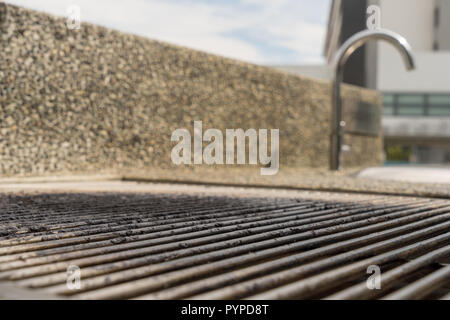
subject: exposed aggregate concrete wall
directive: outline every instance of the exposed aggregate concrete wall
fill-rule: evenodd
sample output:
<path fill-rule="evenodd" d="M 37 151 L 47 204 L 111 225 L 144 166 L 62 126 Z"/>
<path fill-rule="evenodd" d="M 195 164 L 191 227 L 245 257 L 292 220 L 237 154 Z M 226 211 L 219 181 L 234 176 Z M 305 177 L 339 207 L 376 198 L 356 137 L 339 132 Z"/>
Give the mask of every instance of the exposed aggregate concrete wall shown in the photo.
<path fill-rule="evenodd" d="M 80 30 L 68 30 L 65 19 L 6 4 L 1 17 L 0 38 L 0 177 L 130 172 L 136 169 L 168 170 L 174 174 L 190 167 L 175 167 L 170 161 L 170 153 L 174 143 L 170 142 L 171 133 L 178 128 L 186 128 L 192 131 L 194 120 L 203 121 L 203 129 L 218 128 L 225 132 L 226 128 L 280 129 L 280 167 L 307 167 L 322 168 L 328 166 L 331 108 L 329 83 L 288 74 L 268 68 L 249 64 L 84 23 Z M 377 165 L 381 162 L 382 140 L 381 135 L 377 137 L 348 136 L 347 141 L 352 147 L 352 152 L 344 156 L 344 167 Z M 378 93 L 347 86 L 343 94 L 365 101 L 381 104 Z"/>

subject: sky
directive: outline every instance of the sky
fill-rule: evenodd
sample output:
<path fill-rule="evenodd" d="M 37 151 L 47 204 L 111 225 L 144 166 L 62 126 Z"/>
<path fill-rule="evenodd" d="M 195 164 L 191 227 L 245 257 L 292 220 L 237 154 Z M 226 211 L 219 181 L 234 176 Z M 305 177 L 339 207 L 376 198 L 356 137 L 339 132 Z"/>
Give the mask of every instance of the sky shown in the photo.
<path fill-rule="evenodd" d="M 66 16 L 69 7 L 76 4 L 81 10 L 81 20 L 163 41 L 257 64 L 279 65 L 318 64 L 325 62 L 322 55 L 331 0 L 6 0 L 5 2 L 42 11 L 61 16 Z"/>

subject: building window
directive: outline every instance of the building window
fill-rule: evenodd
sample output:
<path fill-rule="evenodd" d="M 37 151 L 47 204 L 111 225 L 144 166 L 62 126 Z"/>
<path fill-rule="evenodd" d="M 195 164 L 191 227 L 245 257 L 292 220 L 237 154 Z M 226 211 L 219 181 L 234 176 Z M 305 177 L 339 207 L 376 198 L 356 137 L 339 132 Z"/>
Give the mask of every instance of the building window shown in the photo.
<path fill-rule="evenodd" d="M 450 95 L 445 95 L 441 94 L 443 95 L 430 95 L 428 101 L 429 99 L 428 106 L 428 114 L 431 116 L 450 116 Z"/>
<path fill-rule="evenodd" d="M 402 94 L 398 96 L 397 114 L 401 116 L 417 116 L 424 115 L 425 97 L 424 95 Z"/>
<path fill-rule="evenodd" d="M 422 94 L 400 93 L 385 93 L 383 96 L 383 114 L 387 116 L 441 116 L 450 116 L 450 94 Z"/>
<path fill-rule="evenodd" d="M 383 114 L 386 115 L 394 115 L 394 95 L 392 94 L 384 94 L 383 97 Z"/>

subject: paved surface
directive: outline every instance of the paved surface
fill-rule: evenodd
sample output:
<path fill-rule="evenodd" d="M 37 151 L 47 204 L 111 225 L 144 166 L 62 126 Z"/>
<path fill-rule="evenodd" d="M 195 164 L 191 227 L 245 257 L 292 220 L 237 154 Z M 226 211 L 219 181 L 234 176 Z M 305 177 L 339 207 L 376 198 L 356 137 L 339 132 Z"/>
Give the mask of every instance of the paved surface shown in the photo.
<path fill-rule="evenodd" d="M 418 183 L 435 183 L 450 184 L 450 167 L 430 167 L 416 166 L 412 167 L 410 166 L 400 167 L 394 166 L 396 167 L 378 167 L 365 169 L 358 174 L 358 178 L 364 178 L 380 180 L 385 180 Z"/>
<path fill-rule="evenodd" d="M 112 176 L 68 176 L 50 177 L 8 178 L 0 179 L 0 191 L 8 191 L 15 183 L 20 190 L 25 184 L 29 184 L 38 189 L 51 187 L 48 183 L 76 182 L 86 185 L 95 182 L 102 182 L 107 190 L 116 181 L 126 181 L 146 183 L 159 183 L 198 185 L 233 186 L 242 188 L 255 187 L 267 189 L 288 189 L 335 192 L 401 195 L 440 198 L 450 198 L 450 183 L 439 183 L 430 179 L 432 183 L 425 183 L 421 181 L 393 181 L 378 179 L 381 175 L 375 174 L 370 177 L 364 177 L 367 171 L 363 169 L 345 169 L 339 172 L 332 172 L 321 169 L 305 169 L 281 167 L 279 173 L 274 176 L 261 176 L 259 168 L 229 168 L 225 166 L 207 168 L 189 167 L 176 173 L 170 170 L 162 170 L 158 168 L 142 170 L 129 170 L 120 175 Z M 119 184 L 116 189 L 126 191 L 132 191 Z M 101 191 L 97 183 L 91 191 Z M 393 175 L 387 174 L 388 179 Z"/>
<path fill-rule="evenodd" d="M 288 198 L 311 199 L 326 199 L 330 201 L 353 201 L 357 200 L 369 202 L 380 197 L 376 195 L 366 194 L 356 194 L 325 192 L 321 191 L 293 190 L 278 188 L 259 188 L 228 186 L 200 185 L 189 184 L 149 183 L 143 183 L 128 181 L 80 181 L 66 182 L 55 182 L 19 183 L 0 184 L 0 195 L 5 194 L 67 193 L 121 193 L 172 194 L 187 194 L 208 195 L 242 197 L 269 197 Z"/>

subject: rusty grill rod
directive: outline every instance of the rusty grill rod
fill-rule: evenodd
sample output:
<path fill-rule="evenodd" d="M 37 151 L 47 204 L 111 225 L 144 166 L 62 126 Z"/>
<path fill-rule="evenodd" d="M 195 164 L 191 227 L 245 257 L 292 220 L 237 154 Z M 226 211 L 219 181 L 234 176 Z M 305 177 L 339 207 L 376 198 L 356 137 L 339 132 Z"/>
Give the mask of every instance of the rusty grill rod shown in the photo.
<path fill-rule="evenodd" d="M 415 243 L 405 247 L 372 257 L 340 268 L 336 270 L 325 272 L 315 276 L 288 284 L 266 292 L 248 297 L 251 299 L 279 299 L 304 298 L 313 293 L 331 288 L 336 285 L 336 279 L 341 279 L 350 278 L 366 270 L 369 265 L 381 265 L 388 262 L 400 259 L 406 259 L 416 253 L 431 249 L 437 245 L 448 243 L 450 239 L 450 232 L 425 240 Z M 440 230 L 449 230 L 450 226 L 450 222 L 437 226 L 437 228 L 442 227 Z M 436 227 L 432 227 L 416 232 L 415 235 L 429 231 L 433 231 Z M 412 234 L 404 237 L 399 237 L 397 240 L 403 243 L 405 238 L 412 236 Z M 375 245 L 373 246 L 383 246 L 387 244 L 387 241 Z M 344 255 L 355 255 L 355 251 Z M 449 250 L 447 246 L 445 250 Z M 319 260 L 318 264 L 322 263 Z"/>
<path fill-rule="evenodd" d="M 367 290 L 366 283 L 364 282 L 349 288 L 331 296 L 327 299 L 368 299 L 382 294 L 395 285 L 398 280 L 430 264 L 448 256 L 450 256 L 450 246 L 446 246 L 446 247 L 433 251 L 398 267 L 383 274 L 382 279 L 382 287 L 378 290 Z M 447 275 L 450 275 L 450 270 L 444 268 L 437 272 L 440 277 L 443 272 L 447 272 Z M 425 288 L 432 284 L 428 278 Z M 426 277 L 421 280 L 427 279 Z"/>
<path fill-rule="evenodd" d="M 439 231 L 446 230 L 450 227 L 450 222 L 424 229 L 377 243 L 335 256 L 273 274 L 214 291 L 210 292 L 190 298 L 203 299 L 232 299 L 241 298 L 255 294 L 260 290 L 273 290 L 259 295 L 255 295 L 255 299 L 288 299 L 293 297 L 297 297 L 297 288 L 296 283 L 285 285 L 291 281 L 295 281 L 300 278 L 308 276 L 318 272 L 324 271 L 328 268 L 353 261 L 353 260 L 382 252 L 386 249 L 390 249 L 415 241 Z M 337 279 L 345 279 L 345 276 L 334 272 L 329 279 L 319 279 L 323 281 L 333 279 L 335 284 Z M 300 282 L 301 290 L 306 288 Z M 272 289 L 278 286 L 282 286 L 277 289 Z M 435 244 L 430 243 L 430 247 Z"/>
<path fill-rule="evenodd" d="M 428 225 L 430 223 L 435 223 L 440 221 L 444 221 L 450 217 L 450 214 L 442 217 L 437 217 L 431 221 L 420 221 L 414 225 L 402 229 L 404 230 L 393 230 L 380 235 L 360 238 L 340 244 L 339 249 L 344 250 L 350 248 L 352 244 L 357 245 L 364 243 L 369 243 L 372 241 L 378 240 L 384 236 L 400 231 L 411 230 Z M 283 247 L 276 247 L 274 250 L 268 252 L 274 256 L 283 253 L 291 252 L 300 248 L 307 249 L 319 244 L 338 240 L 339 238 L 334 235 L 325 239 L 318 238 L 308 242 L 300 242 Z M 155 272 L 155 265 L 146 268 L 145 267 L 139 270 L 133 269 L 117 274 L 108 274 L 108 283 L 129 280 L 137 275 L 141 276 L 147 274 L 151 274 Z M 287 257 L 289 258 L 279 260 L 275 263 L 261 265 L 259 272 L 269 272 L 271 267 L 279 268 L 284 266 L 286 259 L 288 264 L 299 263 L 294 259 L 297 257 Z M 142 281 L 142 280 L 131 283 L 127 287 L 136 293 L 137 288 L 141 288 L 148 289 L 147 285 L 155 285 L 155 281 L 152 278 L 147 281 Z M 85 281 L 84 286 L 90 289 L 104 285 L 105 277 L 101 278 L 94 278 Z M 374 229 L 386 227 L 386 223 L 380 226 L 375 225 L 361 230 L 352 230 L 344 235 L 344 239 L 357 233 L 362 234 Z M 326 234 L 331 232 L 337 232 L 336 228 L 331 229 L 317 230 L 313 233 L 318 237 L 321 233 Z M 114 291 L 119 292 L 122 298 L 128 291 L 122 286 Z M 322 251 L 318 251 L 321 255 L 333 253 L 326 247 Z M 342 226 L 342 229 L 348 229 L 356 226 L 353 224 L 346 226 Z M 247 263 L 250 257 L 246 256 L 240 260 Z M 59 289 L 67 292 L 67 288 L 60 286 Z M 316 256 L 312 255 L 309 259 L 320 257 L 320 255 Z M 245 270 L 239 270 L 238 274 L 243 274 Z M 391 221 L 398 224 L 405 221 Z M 96 295 L 102 294 L 98 290 L 95 294 Z M 332 250 L 336 250 L 336 246 L 332 246 Z M 316 252 L 309 252 L 308 254 L 316 254 Z M 202 269 L 200 267 L 196 267 L 198 271 Z M 218 267 L 218 265 L 212 265 L 212 267 Z M 424 219 L 422 215 L 419 219 Z M 186 261 L 182 262 L 187 265 Z M 309 239 L 311 236 L 309 233 Z M 184 273 L 182 270 L 180 273 Z M 371 221 L 372 223 L 376 221 Z"/>
<path fill-rule="evenodd" d="M 255 208 L 254 206 L 240 207 L 239 210 L 229 210 L 235 208 L 229 207 L 220 207 L 212 209 L 207 209 L 197 210 L 192 212 L 180 211 L 176 214 L 172 211 L 163 211 L 155 213 L 153 211 L 151 218 L 142 218 L 142 212 L 136 213 L 128 211 L 123 212 L 112 217 L 111 216 L 111 211 L 104 214 L 95 214 L 93 219 L 91 212 L 84 216 L 74 216 L 70 214 L 71 218 L 65 219 L 61 219 L 58 217 L 51 217 L 51 219 L 45 220 L 39 220 L 42 225 L 45 221 L 45 231 L 41 232 L 35 232 L 34 229 L 36 229 L 34 220 L 28 223 L 24 222 L 19 223 L 21 227 L 32 224 L 34 228 L 26 228 L 23 230 L 14 230 L 15 235 L 22 233 L 45 234 L 50 230 L 80 226 L 80 227 L 103 223 L 108 224 L 112 224 L 111 222 L 117 221 L 122 224 L 124 221 L 131 220 L 132 223 L 136 218 L 143 221 L 158 221 L 162 222 L 175 218 L 185 218 L 184 222 L 194 218 L 201 219 L 207 213 L 213 217 L 227 216 L 231 213 L 239 214 L 243 213 L 254 214 L 273 209 L 274 212 L 281 211 L 282 209 L 296 207 L 301 208 L 308 207 L 308 204 L 300 205 L 289 205 L 272 205 L 267 207 Z M 72 221 L 76 221 L 73 226 L 60 224 L 62 222 L 70 222 Z M 11 227 L 17 227 L 14 225 L 10 225 L 6 224 L 6 228 Z M 80 218 L 86 218 L 88 221 L 79 221 Z M 56 225 L 52 224 L 52 220 L 56 222 Z"/>
<path fill-rule="evenodd" d="M 315 231 L 313 235 L 309 233 L 305 234 L 303 238 L 310 238 L 314 236 L 314 235 L 319 236 L 322 234 L 328 234 L 338 231 L 336 230 L 339 230 L 334 227 L 332 228 L 325 229 L 323 230 L 319 230 Z M 355 227 L 359 225 L 367 225 L 367 224 L 376 222 L 376 220 L 374 221 L 369 221 L 371 222 L 366 221 L 339 226 L 339 229 L 342 230 L 351 229 L 349 228 Z M 141 276 L 143 275 L 145 270 L 141 270 L 131 269 L 127 272 L 132 277 Z M 297 244 L 291 245 L 293 244 L 291 244 L 284 247 L 280 247 L 280 249 L 285 249 L 287 250 L 284 252 L 281 250 L 278 253 L 283 253 L 289 252 L 297 248 Z M 115 278 L 115 274 L 109 274 L 108 277 L 108 283 L 113 283 Z M 84 284 L 85 287 L 89 287 L 89 284 L 93 281 L 86 280 Z M 322 240 L 326 240 L 332 241 L 330 240 L 335 240 L 337 239 L 333 236 L 327 238 Z M 148 271 L 152 272 L 155 272 L 155 267 L 150 267 L 152 268 L 148 268 L 147 273 Z M 392 221 L 391 224 L 405 222 L 403 221 Z M 60 281 L 64 281 L 64 275 L 60 275 Z M 423 218 L 426 216 L 422 215 L 418 217 L 416 218 L 418 219 Z M 319 244 L 321 243 L 318 238 L 317 241 L 319 242 L 314 242 L 315 244 Z M 369 231 L 365 229 L 360 231 L 362 232 L 361 233 Z M 33 280 L 29 279 L 35 284 L 36 284 L 36 279 Z M 413 217 L 409 217 L 408 220 L 412 220 L 415 218 Z M 380 221 L 384 221 L 386 219 L 380 219 Z M 270 253 L 275 254 L 276 252 L 273 251 Z M 47 281 L 48 281 L 47 277 L 46 279 L 41 279 Z M 376 226 L 372 227 L 376 229 Z M 102 280 L 100 279 L 95 279 L 98 280 Z M 123 278 L 120 280 L 124 280 Z M 432 214 L 427 214 L 430 215 Z M 355 232 L 357 231 L 356 229 Z M 314 244 L 309 244 L 312 245 Z M 135 272 L 138 271 L 140 272 Z"/>
<path fill-rule="evenodd" d="M 17 286 L 35 289 L 39 292 L 77 299 L 115 299 L 120 298 L 155 299 L 318 298 L 338 299 L 351 298 L 413 298 L 440 297 L 446 299 L 449 269 L 440 263 L 450 257 L 450 202 L 443 200 L 378 196 L 372 197 L 343 196 L 339 201 L 314 200 L 310 199 L 228 197 L 196 195 L 100 194 L 59 194 L 61 195 L 17 196 L 0 199 L 0 280 L 11 281 Z M 367 292 L 364 280 L 368 263 L 383 266 L 382 290 Z M 82 290 L 72 291 L 67 286 L 67 268 L 72 264 L 81 268 Z"/>
<path fill-rule="evenodd" d="M 66 270 L 70 264 L 75 264 L 81 267 L 144 256 L 139 263 L 153 263 L 170 258 L 188 256 L 221 249 L 273 238 L 289 235 L 308 230 L 315 227 L 322 227 L 360 220 L 391 212 L 395 209 L 388 209 L 386 210 L 379 210 L 357 214 L 359 210 L 347 210 L 340 213 L 315 218 L 311 218 L 270 225 L 278 219 L 273 219 L 264 223 L 255 223 L 229 226 L 224 228 L 232 230 L 231 234 L 225 234 L 225 237 L 229 237 L 236 238 L 236 229 L 241 230 L 238 231 L 243 238 L 221 241 L 216 241 L 212 244 L 195 247 L 191 249 L 182 249 L 177 253 L 171 252 L 167 252 L 147 258 L 146 255 L 167 251 L 167 248 L 163 246 L 157 247 L 153 246 L 114 253 L 56 263 L 49 265 L 31 267 L 10 271 L 0 272 L 0 279 L 9 279 L 14 280 Z M 130 262 L 136 261 L 132 259 L 127 261 L 127 268 Z M 98 268 L 94 268 L 95 272 L 102 271 Z M 446 207 L 443 211 L 448 211 L 450 207 Z M 336 218 L 343 214 L 345 218 Z M 198 236 L 198 232 L 194 232 L 193 236 Z M 195 241 L 201 241 L 205 238 L 200 238 Z M 255 246 L 260 246 L 262 243 L 256 243 Z M 251 233 L 257 233 L 253 235 L 247 236 Z M 116 268 L 122 264 L 118 263 Z M 217 240 L 217 236 L 212 238 Z M 274 230 L 275 232 L 267 233 Z M 347 216 L 352 213 L 354 215 Z"/>
<path fill-rule="evenodd" d="M 441 284 L 450 283 L 450 266 L 446 266 L 423 278 L 415 282 L 410 285 L 396 291 L 382 298 L 388 300 L 403 300 L 420 299 L 425 297 L 436 289 L 443 285 Z M 435 261 L 437 257 L 433 257 L 432 261 Z M 449 247 L 446 248 L 449 250 Z"/>
<path fill-rule="evenodd" d="M 186 224 L 172 224 L 161 226 L 155 226 L 139 228 L 140 224 L 133 224 L 134 229 L 123 230 L 115 227 L 97 230 L 93 233 L 89 231 L 69 232 L 52 236 L 28 237 L 0 241 L 0 245 L 4 245 L 4 247 L 0 247 L 0 254 L 11 254 L 25 252 L 31 250 L 37 250 L 53 248 L 67 245 L 84 243 L 111 239 L 120 237 L 137 236 L 149 233 L 147 239 L 155 238 L 159 237 L 158 244 L 162 241 L 161 237 L 173 237 L 170 239 L 177 239 L 175 235 L 186 234 L 181 238 L 197 237 L 247 228 L 251 228 L 274 224 L 280 222 L 292 221 L 284 224 L 276 225 L 271 230 L 287 227 L 297 226 L 303 223 L 309 223 L 322 221 L 343 216 L 348 216 L 360 212 L 366 212 L 372 210 L 369 206 L 358 210 L 343 210 L 338 209 L 324 210 L 305 209 L 297 212 L 300 215 L 296 217 L 281 217 L 264 221 L 259 221 L 243 224 L 235 224 L 240 221 L 217 222 L 206 224 L 197 222 L 194 226 L 186 227 Z M 374 211 L 367 215 L 377 215 L 392 212 L 398 207 L 388 208 Z M 316 218 L 306 219 L 300 219 L 309 216 L 304 213 L 311 213 L 310 217 L 318 216 Z M 434 207 L 425 207 L 422 209 L 413 209 L 416 210 L 426 210 Z M 175 229 L 176 226 L 180 227 Z"/>
<path fill-rule="evenodd" d="M 282 258 L 276 261 L 241 269 L 235 272 L 230 272 L 203 280 L 192 282 L 179 286 L 149 294 L 141 297 L 141 299 L 176 299 L 185 298 L 208 290 L 212 290 L 224 285 L 230 285 L 247 279 L 253 276 L 259 276 L 278 269 L 289 267 L 328 255 L 340 253 L 359 245 L 359 246 L 389 237 L 393 233 L 401 233 L 407 230 L 413 230 L 438 222 L 445 221 L 446 217 L 438 217 L 421 221 L 409 225 L 400 227 L 382 232 L 376 236 L 370 235 L 360 237 L 346 241 L 342 241 L 319 249 Z M 332 235 L 297 243 L 293 245 L 286 246 L 286 252 L 294 252 L 301 249 L 306 250 L 325 244 L 342 240 L 354 236 L 359 236 L 372 232 L 382 230 L 388 227 L 396 226 L 411 221 L 410 217 L 400 219 L 381 223 Z M 187 270 L 180 270 L 163 276 L 146 279 L 145 283 L 142 281 L 136 281 L 136 287 L 144 287 L 144 290 L 149 290 L 159 289 L 164 286 L 164 282 L 177 281 L 187 275 L 193 277 Z M 261 252 L 262 258 L 264 258 L 276 255 L 278 248 Z M 212 267 L 221 268 L 220 262 L 216 266 L 213 264 L 204 266 L 205 272 L 212 272 Z M 235 260 L 242 262 L 246 259 L 250 259 L 255 255 L 247 255 Z M 188 271 L 194 274 L 202 271 L 201 268 L 195 267 Z M 420 216 L 415 220 L 421 220 Z M 226 264 L 226 268 L 231 267 Z"/>

